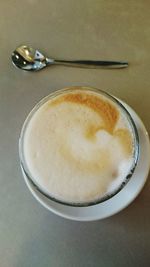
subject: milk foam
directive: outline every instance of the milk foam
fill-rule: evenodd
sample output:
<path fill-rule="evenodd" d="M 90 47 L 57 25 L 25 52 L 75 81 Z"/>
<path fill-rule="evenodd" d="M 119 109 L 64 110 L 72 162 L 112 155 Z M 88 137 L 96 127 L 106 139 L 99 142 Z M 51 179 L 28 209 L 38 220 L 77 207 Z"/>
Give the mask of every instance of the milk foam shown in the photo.
<path fill-rule="evenodd" d="M 32 178 L 43 191 L 59 200 L 74 203 L 79 203 L 93 201 L 113 192 L 120 186 L 129 172 L 133 163 L 133 137 L 130 125 L 126 117 L 120 110 L 116 104 L 112 103 L 109 99 L 94 92 L 76 90 L 49 100 L 45 103 L 35 112 L 28 125 L 24 138 L 24 153 L 27 166 Z"/>

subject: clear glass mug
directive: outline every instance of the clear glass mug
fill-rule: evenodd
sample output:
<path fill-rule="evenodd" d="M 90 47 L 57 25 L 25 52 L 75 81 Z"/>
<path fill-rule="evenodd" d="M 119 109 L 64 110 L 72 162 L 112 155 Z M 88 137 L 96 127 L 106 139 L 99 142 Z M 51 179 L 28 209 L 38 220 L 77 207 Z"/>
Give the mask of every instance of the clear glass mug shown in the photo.
<path fill-rule="evenodd" d="M 26 119 L 23 125 L 19 141 L 19 151 L 20 163 L 22 171 L 23 171 L 27 178 L 38 191 L 46 197 L 52 200 L 65 205 L 80 207 L 90 206 L 93 205 L 106 201 L 111 198 L 115 195 L 122 190 L 122 189 L 127 183 L 131 178 L 133 174 L 137 164 L 139 156 L 139 138 L 137 129 L 133 119 L 130 114 L 122 103 L 117 99 L 113 96 L 99 89 L 88 87 L 82 87 L 78 86 L 80 87 L 72 87 L 59 90 L 54 92 L 44 98 L 38 103 L 35 106 L 29 114 Z M 133 163 L 127 175 L 125 176 L 123 181 L 118 188 L 111 193 L 97 199 L 89 202 L 79 202 L 73 203 L 65 201 L 55 198 L 48 193 L 42 188 L 37 184 L 36 180 L 32 175 L 27 165 L 27 163 L 25 159 L 24 150 L 24 139 L 27 128 L 30 121 L 39 108 L 51 99 L 53 99 L 58 96 L 62 95 L 65 93 L 74 92 L 75 88 L 83 91 L 95 92 L 95 93 L 105 97 L 110 101 L 112 101 L 120 110 L 125 116 L 132 130 L 133 139 L 134 143 L 133 150 L 134 148 L 133 157 Z"/>

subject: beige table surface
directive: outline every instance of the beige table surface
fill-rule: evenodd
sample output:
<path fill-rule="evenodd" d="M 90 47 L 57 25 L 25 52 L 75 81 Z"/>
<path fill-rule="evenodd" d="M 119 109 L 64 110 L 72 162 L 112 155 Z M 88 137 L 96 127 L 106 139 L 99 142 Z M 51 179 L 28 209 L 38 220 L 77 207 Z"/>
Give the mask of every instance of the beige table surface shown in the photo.
<path fill-rule="evenodd" d="M 101 221 L 84 223 L 70 221 L 59 217 L 46 210 L 32 197 L 25 184 L 20 171 L 18 155 L 18 138 L 22 124 L 26 116 L 35 103 L 51 92 L 64 87 L 74 85 L 83 85 L 94 86 L 105 90 L 124 100 L 133 107 L 142 119 L 148 131 L 150 131 L 150 0 L 133 0 L 129 1 L 109 0 L 105 1 L 97 0 L 28 0 L 24 1 L 14 0 L 0 0 L 0 7 L 0 267 L 45 267 L 49 266 L 58 267 L 120 267 L 129 267 L 150 266 L 150 184 L 149 179 L 141 193 L 130 206 L 115 216 Z M 10 56 L 12 51 L 18 44 L 26 43 L 39 48 L 49 55 L 60 58 L 74 59 L 96 59 L 127 60 L 131 63 L 128 69 L 120 70 L 95 70 L 61 67 L 52 67 L 37 73 L 27 73 L 12 67 Z"/>

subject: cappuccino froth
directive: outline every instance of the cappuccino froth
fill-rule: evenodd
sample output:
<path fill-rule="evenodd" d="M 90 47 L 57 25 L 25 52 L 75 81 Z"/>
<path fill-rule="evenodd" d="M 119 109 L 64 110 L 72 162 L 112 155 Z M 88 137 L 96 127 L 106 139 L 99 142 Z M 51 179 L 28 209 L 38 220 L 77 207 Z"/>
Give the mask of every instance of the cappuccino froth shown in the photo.
<path fill-rule="evenodd" d="M 91 91 L 77 88 L 70 91 L 65 91 L 61 94 L 47 100 L 34 114 L 28 124 L 24 138 L 24 154 L 27 167 L 33 180 L 45 193 L 58 200 L 70 203 L 85 203 L 95 201 L 104 197 L 108 194 L 110 194 L 117 190 L 124 180 L 133 165 L 134 141 L 132 130 L 129 122 L 126 116 L 118 105 L 112 101 L 107 96 Z"/>

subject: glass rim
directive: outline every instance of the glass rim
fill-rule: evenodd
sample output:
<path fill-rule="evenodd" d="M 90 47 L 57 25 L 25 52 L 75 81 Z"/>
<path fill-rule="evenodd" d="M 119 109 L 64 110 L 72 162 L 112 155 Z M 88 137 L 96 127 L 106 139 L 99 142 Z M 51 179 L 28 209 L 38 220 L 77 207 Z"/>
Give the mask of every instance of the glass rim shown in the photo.
<path fill-rule="evenodd" d="M 76 207 L 86 207 L 98 204 L 108 200 L 114 196 L 122 190 L 123 188 L 128 182 L 132 176 L 136 167 L 139 157 L 139 137 L 138 133 L 137 128 L 133 119 L 129 112 L 123 104 L 115 97 L 108 93 L 103 90 L 97 88 L 84 86 L 71 86 L 73 87 L 69 87 L 57 90 L 51 93 L 40 100 L 32 109 L 27 116 L 23 124 L 20 135 L 19 140 L 19 154 L 20 164 L 23 171 L 27 178 L 38 191 L 47 198 L 58 203 L 69 206 Z M 130 169 L 128 174 L 124 177 L 123 181 L 117 189 L 112 192 L 107 194 L 100 198 L 95 200 L 84 202 L 74 202 L 76 203 L 71 202 L 63 201 L 54 197 L 49 194 L 42 188 L 37 184 L 34 178 L 31 174 L 26 163 L 23 146 L 24 146 L 24 138 L 25 134 L 28 124 L 34 115 L 37 110 L 50 99 L 54 98 L 63 94 L 67 92 L 75 92 L 75 90 L 79 90 L 93 92 L 97 93 L 104 96 L 105 97 L 116 104 L 123 112 L 125 115 L 131 127 L 133 136 L 134 136 L 134 144 L 133 163 Z"/>

